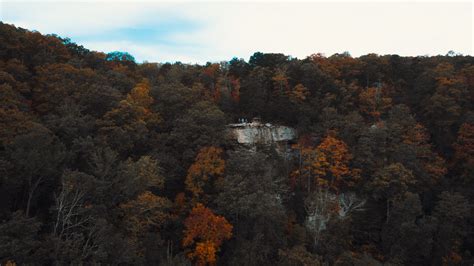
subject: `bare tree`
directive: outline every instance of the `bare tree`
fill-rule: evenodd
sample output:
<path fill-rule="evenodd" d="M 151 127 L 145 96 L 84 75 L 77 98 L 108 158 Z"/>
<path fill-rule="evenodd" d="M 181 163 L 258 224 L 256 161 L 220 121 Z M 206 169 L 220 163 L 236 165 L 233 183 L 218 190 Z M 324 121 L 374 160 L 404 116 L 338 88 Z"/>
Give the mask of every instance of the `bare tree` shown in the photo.
<path fill-rule="evenodd" d="M 366 201 L 367 200 L 358 198 L 356 194 L 352 192 L 347 192 L 349 193 L 343 193 L 339 194 L 338 199 L 339 209 L 338 214 L 340 219 L 345 219 L 350 216 L 353 212 L 360 211 L 364 211 L 363 206 L 365 205 Z"/>
<path fill-rule="evenodd" d="M 323 188 L 319 188 L 311 193 L 305 200 L 305 209 L 307 213 L 307 217 L 305 225 L 312 235 L 313 239 L 313 243 L 315 247 L 317 246 L 322 233 L 327 227 L 328 222 L 333 218 L 343 220 L 349 217 L 354 211 L 361 211 L 366 201 L 358 198 L 353 192 L 346 193 L 342 193 L 338 195 L 329 191 L 329 189 Z"/>
<path fill-rule="evenodd" d="M 334 210 L 337 202 L 336 197 L 333 193 L 330 193 L 328 189 L 321 189 L 316 190 L 307 197 L 305 201 L 305 209 L 307 213 L 307 219 L 305 225 L 311 233 L 313 238 L 313 242 L 314 246 L 317 246 L 322 231 L 326 229 L 327 224 L 331 218 L 334 214 Z"/>
<path fill-rule="evenodd" d="M 54 223 L 53 232 L 57 239 L 55 247 L 55 258 L 58 258 L 62 247 L 67 247 L 77 252 L 81 259 L 85 259 L 91 255 L 98 247 L 94 240 L 101 230 L 91 215 L 87 213 L 87 208 L 85 208 L 85 197 L 87 192 L 82 182 L 89 176 L 87 174 L 71 171 L 67 171 L 62 175 L 61 185 L 61 189 L 55 197 L 55 203 L 53 210 L 56 218 Z"/>

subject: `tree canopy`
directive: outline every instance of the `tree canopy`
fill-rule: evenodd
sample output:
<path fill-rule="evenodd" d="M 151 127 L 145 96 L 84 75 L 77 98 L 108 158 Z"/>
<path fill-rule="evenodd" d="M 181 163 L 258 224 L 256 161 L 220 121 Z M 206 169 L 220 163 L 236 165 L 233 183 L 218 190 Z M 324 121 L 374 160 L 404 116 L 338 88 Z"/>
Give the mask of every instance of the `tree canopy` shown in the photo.
<path fill-rule="evenodd" d="M 0 22 L 0 265 L 30 264 L 49 265 L 78 264 L 131 265 L 472 265 L 474 250 L 474 62 L 473 57 L 456 54 L 412 57 L 370 54 L 357 57 L 344 53 L 327 56 L 317 53 L 300 59 L 279 53 L 256 52 L 248 60 L 239 58 L 202 65 L 177 63 L 139 63 L 127 52 L 102 53 L 90 50 L 68 39 L 20 28 Z M 294 140 L 242 146 L 232 136 L 229 124 L 249 120 L 259 117 L 263 126 L 280 125 L 291 127 L 298 133 Z"/>

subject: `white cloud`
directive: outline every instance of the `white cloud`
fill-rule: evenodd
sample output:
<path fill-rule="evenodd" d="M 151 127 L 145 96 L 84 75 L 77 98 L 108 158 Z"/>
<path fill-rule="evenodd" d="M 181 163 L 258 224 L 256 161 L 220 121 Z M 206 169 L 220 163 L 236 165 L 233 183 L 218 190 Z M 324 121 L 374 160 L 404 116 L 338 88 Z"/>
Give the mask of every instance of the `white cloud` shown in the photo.
<path fill-rule="evenodd" d="M 107 30 L 122 26 L 129 23 L 134 23 L 140 20 L 140 14 L 145 11 L 144 7 L 125 3 L 123 4 L 111 5 L 104 3 L 87 4 L 78 2 L 65 3 L 39 2 L 27 3 L 29 2 L 2 2 L 2 15 L 8 23 L 12 23 L 18 26 L 25 27 L 47 33 L 53 32 L 62 35 L 75 35 L 97 34 Z"/>
<path fill-rule="evenodd" d="M 126 50 L 139 60 L 197 62 L 228 60 L 234 56 L 247 58 L 256 51 L 269 52 L 280 52 L 301 58 L 317 52 L 322 52 L 328 55 L 338 52 L 349 51 L 352 55 L 357 56 L 368 53 L 411 55 L 444 54 L 451 50 L 465 54 L 473 54 L 472 3 L 438 3 L 416 2 L 385 3 L 335 2 L 330 3 L 316 2 L 286 3 L 248 2 L 231 3 L 227 2 L 181 2 L 169 3 L 144 1 L 140 2 L 126 2 L 118 4 L 113 2 L 78 2 L 60 3 L 44 1 L 34 3 L 19 2 L 2 2 L 0 15 L 5 22 L 47 33 L 57 33 L 63 36 L 82 39 L 87 36 L 103 34 L 111 30 L 134 26 L 152 25 L 158 27 L 163 22 L 183 19 L 202 25 L 191 31 L 179 31 L 167 33 L 166 37 L 172 43 L 184 44 L 174 47 L 166 44 L 137 42 L 132 39 L 122 40 L 107 39 L 107 35 L 101 40 L 85 40 L 82 44 L 87 48 L 105 51 Z"/>

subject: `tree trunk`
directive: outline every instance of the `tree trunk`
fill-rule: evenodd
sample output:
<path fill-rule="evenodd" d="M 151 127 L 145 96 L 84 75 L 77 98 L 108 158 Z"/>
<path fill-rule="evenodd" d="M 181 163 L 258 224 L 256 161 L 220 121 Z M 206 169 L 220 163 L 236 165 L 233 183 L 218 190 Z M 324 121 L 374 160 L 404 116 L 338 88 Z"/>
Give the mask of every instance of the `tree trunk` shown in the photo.
<path fill-rule="evenodd" d="M 25 210 L 26 217 L 30 217 L 29 216 L 31 201 L 33 194 L 31 190 L 28 194 L 28 198 L 27 202 L 26 211 Z"/>
<path fill-rule="evenodd" d="M 31 206 L 31 202 L 35 192 L 37 188 L 42 181 L 42 177 L 38 177 L 38 179 L 33 183 L 35 184 L 31 185 L 31 178 L 30 181 L 30 188 L 29 188 L 27 204 L 25 213 L 28 218 L 29 216 Z"/>

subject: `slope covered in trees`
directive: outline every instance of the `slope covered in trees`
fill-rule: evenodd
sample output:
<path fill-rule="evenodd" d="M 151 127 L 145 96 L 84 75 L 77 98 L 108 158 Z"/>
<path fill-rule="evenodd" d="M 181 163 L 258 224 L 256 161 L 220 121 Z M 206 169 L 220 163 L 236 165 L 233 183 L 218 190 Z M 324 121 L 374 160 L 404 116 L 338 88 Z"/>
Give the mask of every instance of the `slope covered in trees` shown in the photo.
<path fill-rule="evenodd" d="M 300 60 L 281 54 L 256 53 L 247 61 L 235 58 L 227 62 L 200 65 L 147 63 L 138 64 L 130 54 L 117 52 L 107 54 L 91 51 L 69 40 L 0 23 L 0 263 L 35 264 L 85 264 L 214 265 L 380 265 L 439 265 L 472 264 L 474 248 L 474 159 L 474 59 L 469 56 L 406 57 L 370 54 L 356 58 L 344 53 L 326 57 L 318 53 Z M 299 138 L 292 146 L 291 156 L 283 157 L 270 146 L 260 146 L 253 153 L 243 150 L 225 136 L 225 125 L 243 117 L 250 119 L 257 115 L 263 120 L 297 128 Z"/>

